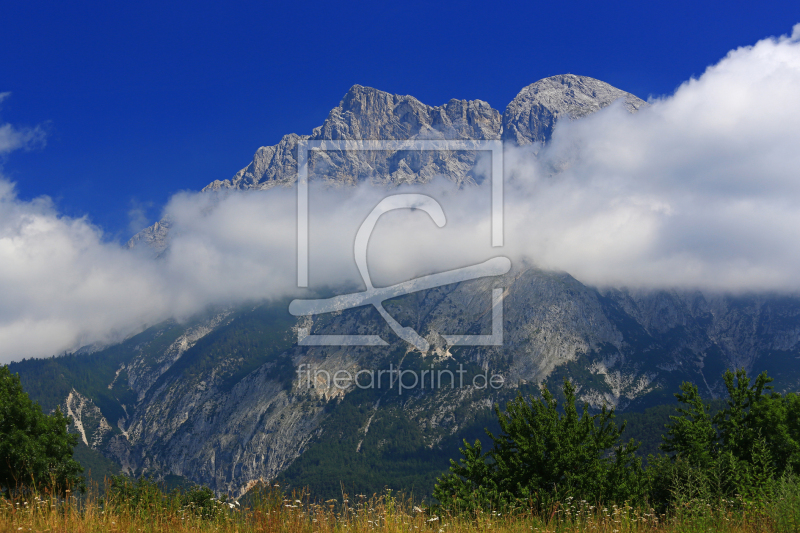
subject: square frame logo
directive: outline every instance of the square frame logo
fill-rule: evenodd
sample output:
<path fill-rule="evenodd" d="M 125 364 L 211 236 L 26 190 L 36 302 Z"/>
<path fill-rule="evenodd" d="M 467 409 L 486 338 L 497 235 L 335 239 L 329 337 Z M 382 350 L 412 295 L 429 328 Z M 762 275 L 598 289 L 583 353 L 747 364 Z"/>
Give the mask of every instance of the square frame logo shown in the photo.
<path fill-rule="evenodd" d="M 407 208 L 425 210 L 439 227 L 445 224 L 445 216 L 439 203 L 431 197 L 423 194 L 396 194 L 387 196 L 373 210 L 362 224 L 356 236 L 354 253 L 357 265 L 367 290 L 320 300 L 293 300 L 288 309 L 294 316 L 307 316 L 335 312 L 366 305 L 373 305 L 396 334 L 423 352 L 429 350 L 429 343 L 411 328 L 403 327 L 383 308 L 382 301 L 414 292 L 474 279 L 505 274 L 512 268 L 507 257 L 496 257 L 479 264 L 421 277 L 388 287 L 376 288 L 372 285 L 366 263 L 366 251 L 369 237 L 379 217 L 387 211 Z M 503 247 L 503 156 L 502 141 L 457 140 L 316 140 L 298 142 L 297 215 L 297 285 L 301 288 L 308 287 L 309 255 L 308 166 L 309 153 L 315 151 L 487 151 L 491 153 L 491 247 Z M 492 335 L 442 335 L 449 346 L 498 346 L 503 344 L 503 288 L 493 288 L 492 293 Z M 309 328 L 298 328 L 298 345 L 306 346 L 384 346 L 389 344 L 377 335 L 312 335 Z"/>

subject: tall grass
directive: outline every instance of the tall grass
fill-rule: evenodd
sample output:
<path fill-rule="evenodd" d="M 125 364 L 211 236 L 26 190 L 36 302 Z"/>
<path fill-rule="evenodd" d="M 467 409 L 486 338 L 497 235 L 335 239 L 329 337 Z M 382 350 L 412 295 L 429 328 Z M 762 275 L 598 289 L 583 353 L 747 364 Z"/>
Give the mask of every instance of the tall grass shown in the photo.
<path fill-rule="evenodd" d="M 626 505 L 601 505 L 570 499 L 555 504 L 547 513 L 535 514 L 523 507 L 499 511 L 486 511 L 465 515 L 451 515 L 390 492 L 379 495 L 345 495 L 335 500 L 315 501 L 304 491 L 287 494 L 278 486 L 264 487 L 251 493 L 246 501 L 238 502 L 215 498 L 207 488 L 163 493 L 154 482 L 140 481 L 100 494 L 94 490 L 83 496 L 71 495 L 64 497 L 36 494 L 9 499 L 0 497 L 0 532 L 38 531 L 79 533 L 88 532 L 189 532 L 352 533 L 476 533 L 494 531 L 513 533 L 547 533 L 582 531 L 601 533 L 688 532 L 800 532 L 800 484 L 791 476 L 775 482 L 774 495 L 769 501 L 749 502 L 742 499 L 715 502 L 686 497 L 666 514 L 659 514 L 651 508 Z"/>

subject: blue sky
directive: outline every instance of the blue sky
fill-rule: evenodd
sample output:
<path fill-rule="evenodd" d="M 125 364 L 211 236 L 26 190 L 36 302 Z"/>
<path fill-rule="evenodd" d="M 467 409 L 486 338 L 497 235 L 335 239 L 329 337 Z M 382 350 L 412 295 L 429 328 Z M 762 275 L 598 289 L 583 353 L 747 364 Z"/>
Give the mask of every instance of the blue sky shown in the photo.
<path fill-rule="evenodd" d="M 800 18 L 799 2 L 622 2 L 473 3 L 445 4 L 414 2 L 249 3 L 235 6 L 206 2 L 89 2 L 73 3 L 5 0 L 0 15 L 0 91 L 13 93 L 1 103 L 0 122 L 20 127 L 41 125 L 47 132 L 46 146 L 8 154 L 2 162 L 3 175 L 16 182 L 21 200 L 49 194 L 63 215 L 86 216 L 105 230 L 107 238 L 124 241 L 130 236 L 129 210 L 141 207 L 150 223 L 157 219 L 168 198 L 178 190 L 197 190 L 213 180 L 227 178 L 247 164 L 258 146 L 274 144 L 287 132 L 310 133 L 353 83 L 414 96 L 433 106 L 453 98 L 482 99 L 501 111 L 523 86 L 547 76 L 568 72 L 595 77 L 642 97 L 672 93 L 680 83 L 701 73 L 731 50 L 769 36 L 789 33 Z"/>

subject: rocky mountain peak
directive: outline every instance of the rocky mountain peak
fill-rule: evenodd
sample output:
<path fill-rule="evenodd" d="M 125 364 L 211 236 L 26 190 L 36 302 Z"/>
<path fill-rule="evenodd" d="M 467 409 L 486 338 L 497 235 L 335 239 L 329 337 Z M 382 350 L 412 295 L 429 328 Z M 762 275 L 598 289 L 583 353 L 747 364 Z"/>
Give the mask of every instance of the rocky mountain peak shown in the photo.
<path fill-rule="evenodd" d="M 428 107 L 412 96 L 398 95 L 355 84 L 345 95 L 337 107 L 333 108 L 321 127 L 314 129 L 311 139 L 361 139 L 406 138 L 414 134 L 426 121 L 424 117 L 428 114 Z"/>
<path fill-rule="evenodd" d="M 399 95 L 356 84 L 349 89 L 337 106 L 331 110 L 322 125 L 314 129 L 311 135 L 287 135 L 276 145 L 259 148 L 250 164 L 230 179 L 211 182 L 203 191 L 223 189 L 267 189 L 275 186 L 292 184 L 296 178 L 296 144 L 301 140 L 461 139 L 470 140 L 509 140 L 521 145 L 549 140 L 556 122 L 561 118 L 578 119 L 605 107 L 622 98 L 627 109 L 633 113 L 646 103 L 631 94 L 592 78 L 567 74 L 543 79 L 524 88 L 510 104 L 502 116 L 485 101 L 452 99 L 443 105 L 430 106 L 409 95 Z M 426 154 L 413 163 L 388 154 L 327 153 L 313 155 L 309 162 L 310 177 L 315 180 L 314 169 L 318 159 L 323 160 L 327 174 L 324 179 L 346 185 L 365 180 L 386 185 L 427 181 L 435 174 L 457 170 L 449 178 L 458 183 L 471 180 L 468 176 L 470 161 L 456 155 Z"/>
<path fill-rule="evenodd" d="M 523 88 L 507 107 L 503 117 L 503 140 L 513 141 L 520 146 L 537 142 L 546 142 L 550 140 L 557 121 L 564 118 L 572 120 L 579 119 L 610 105 L 621 98 L 628 112 L 635 112 L 647 104 L 639 98 L 599 80 L 589 77 L 566 74 L 545 78 Z"/>
<path fill-rule="evenodd" d="M 410 95 L 398 95 L 355 84 L 345 95 L 336 108 L 332 109 L 324 123 L 312 133 L 310 139 L 410 139 L 418 137 L 426 138 L 491 139 L 499 138 L 501 123 L 500 113 L 485 102 L 478 100 L 470 101 L 453 99 L 441 106 L 429 106 Z"/>
<path fill-rule="evenodd" d="M 428 107 L 412 96 L 408 95 L 400 95 L 394 94 L 377 89 L 356 84 L 352 86 L 344 96 L 337 107 L 330 112 L 332 113 L 338 110 L 343 113 L 350 112 L 358 116 L 371 116 L 377 114 L 384 114 L 391 111 L 395 106 L 404 104 L 421 110 Z"/>

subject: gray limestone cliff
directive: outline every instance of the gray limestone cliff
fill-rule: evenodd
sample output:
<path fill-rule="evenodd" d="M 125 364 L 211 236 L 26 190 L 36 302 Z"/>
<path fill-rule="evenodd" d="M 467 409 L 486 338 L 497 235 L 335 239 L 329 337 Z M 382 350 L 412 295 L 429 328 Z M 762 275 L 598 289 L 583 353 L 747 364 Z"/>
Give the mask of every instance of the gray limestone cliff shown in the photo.
<path fill-rule="evenodd" d="M 452 100 L 444 105 L 433 107 L 424 104 L 412 96 L 395 95 L 355 84 L 320 126 L 307 136 L 286 135 L 277 145 L 259 148 L 250 164 L 228 180 L 216 181 L 205 187 L 203 191 L 225 189 L 267 189 L 279 185 L 293 184 L 297 174 L 297 155 L 296 148 L 298 140 L 377 140 L 440 139 L 466 139 L 477 140 L 500 139 L 501 114 L 482 101 Z M 406 182 L 424 182 L 441 173 L 459 182 L 465 180 L 475 160 L 475 154 L 429 153 L 417 154 L 397 153 L 332 151 L 312 154 L 309 163 L 310 179 L 323 179 L 347 185 L 366 180 L 384 184 L 398 184 Z"/>

